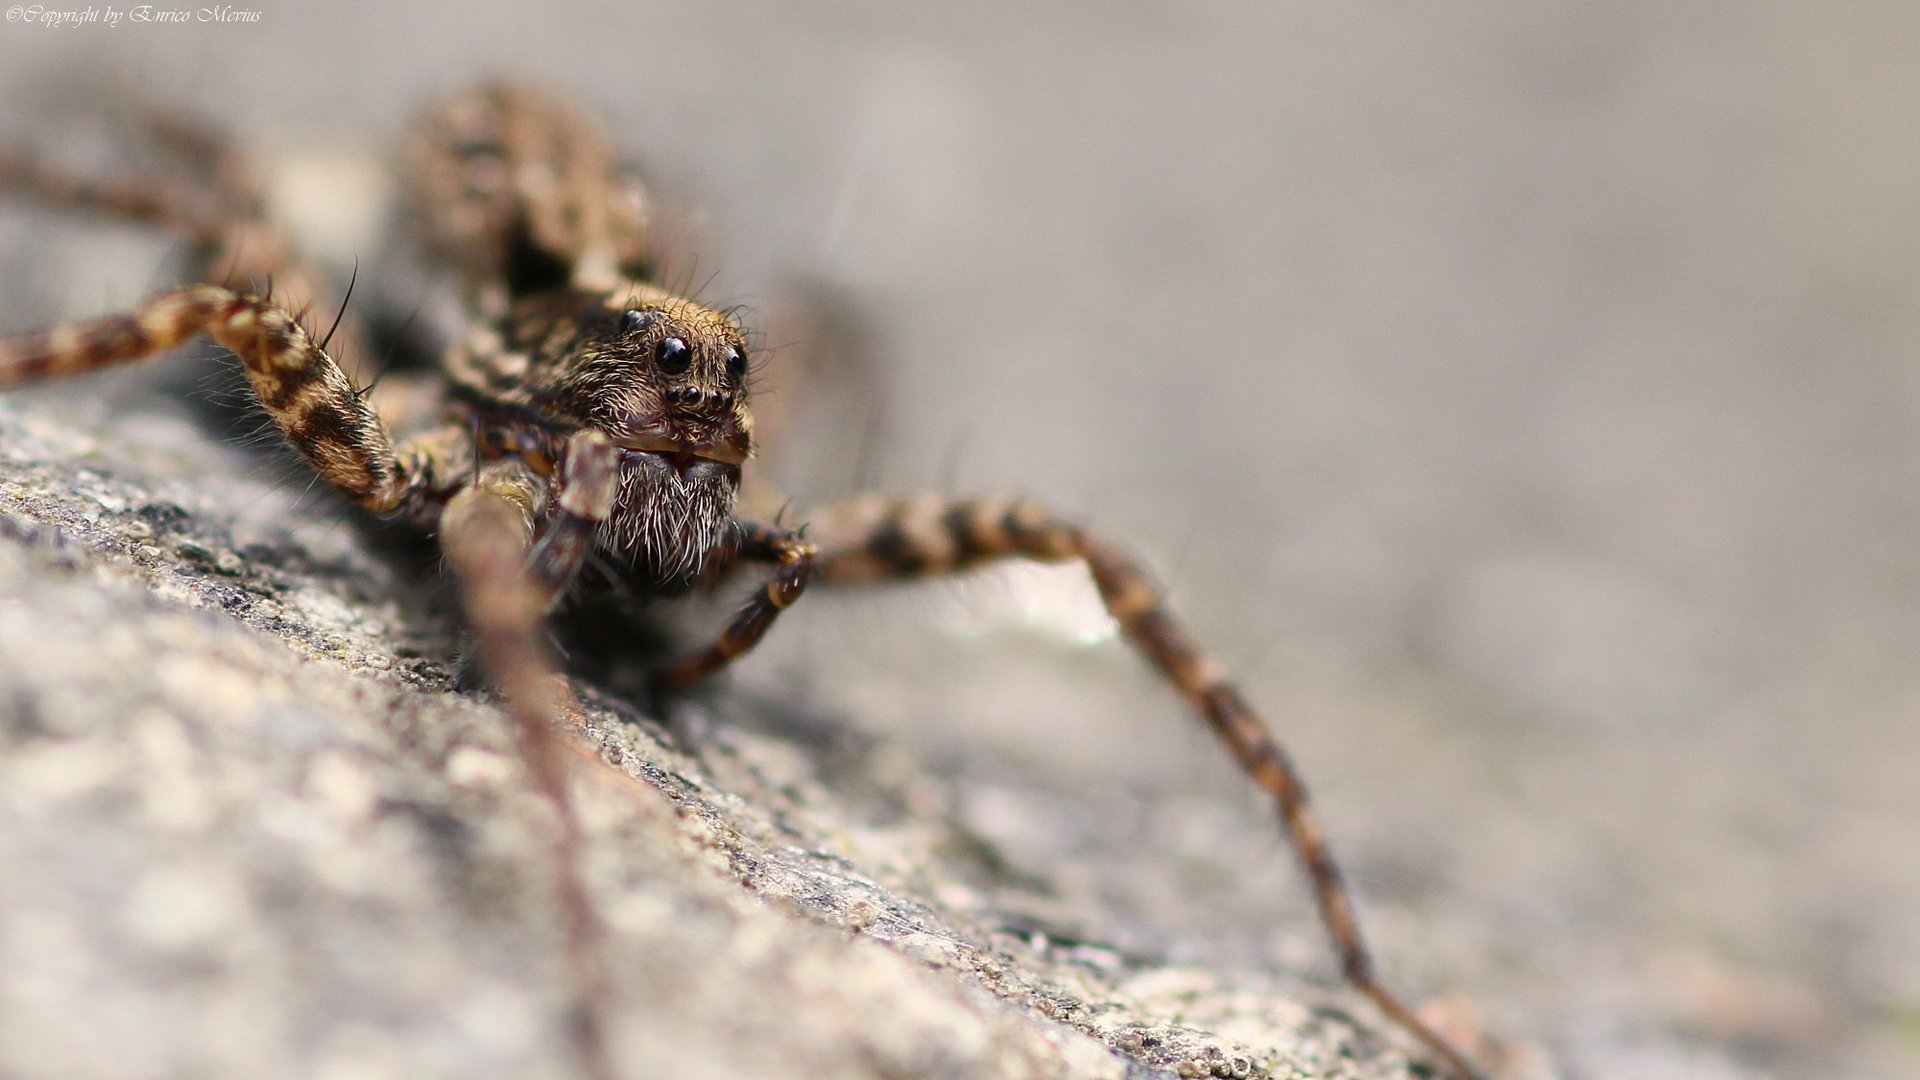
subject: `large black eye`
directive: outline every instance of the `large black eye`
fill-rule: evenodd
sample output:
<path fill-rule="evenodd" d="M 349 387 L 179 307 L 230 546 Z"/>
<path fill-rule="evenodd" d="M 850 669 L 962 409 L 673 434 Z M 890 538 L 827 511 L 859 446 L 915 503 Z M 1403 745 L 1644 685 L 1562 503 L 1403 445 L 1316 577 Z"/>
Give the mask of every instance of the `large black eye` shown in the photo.
<path fill-rule="evenodd" d="M 747 358 L 744 353 L 735 347 L 728 350 L 727 365 L 727 372 L 730 379 L 737 385 L 744 377 L 748 366 Z"/>
<path fill-rule="evenodd" d="M 658 367 L 666 374 L 677 374 L 686 371 L 692 361 L 692 352 L 685 341 L 679 338 L 666 338 L 661 341 L 657 348 Z"/>
<path fill-rule="evenodd" d="M 656 314 L 651 311 L 644 311 L 637 309 L 631 309 L 626 311 L 622 317 L 621 326 L 623 332 L 636 333 L 644 331 L 652 325 Z"/>

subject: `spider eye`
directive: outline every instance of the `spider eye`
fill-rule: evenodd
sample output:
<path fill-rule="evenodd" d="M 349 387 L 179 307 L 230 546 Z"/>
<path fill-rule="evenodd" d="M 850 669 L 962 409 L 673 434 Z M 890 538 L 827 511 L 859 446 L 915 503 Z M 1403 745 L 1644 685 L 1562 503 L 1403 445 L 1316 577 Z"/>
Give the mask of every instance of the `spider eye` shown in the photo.
<path fill-rule="evenodd" d="M 679 338 L 665 338 L 657 345 L 657 357 L 659 369 L 668 374 L 678 374 L 687 370 L 691 362 L 692 353 L 686 342 Z"/>
<path fill-rule="evenodd" d="M 629 309 L 623 314 L 621 322 L 621 328 L 623 332 L 632 333 L 642 332 L 651 326 L 655 317 L 655 313 L 651 311 L 644 311 L 637 309 Z"/>
<path fill-rule="evenodd" d="M 744 378 L 748 365 L 746 356 L 739 348 L 732 348 L 728 350 L 727 365 L 727 371 L 731 380 L 737 384 Z"/>

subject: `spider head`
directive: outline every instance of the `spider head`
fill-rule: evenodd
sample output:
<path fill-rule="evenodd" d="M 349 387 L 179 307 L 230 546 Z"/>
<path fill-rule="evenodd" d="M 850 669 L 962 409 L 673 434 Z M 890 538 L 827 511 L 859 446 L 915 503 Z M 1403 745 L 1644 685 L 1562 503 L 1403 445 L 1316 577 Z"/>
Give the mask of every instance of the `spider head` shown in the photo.
<path fill-rule="evenodd" d="M 590 419 L 621 449 L 621 480 L 615 510 L 600 532 L 602 545 L 627 555 L 637 569 L 661 583 L 690 578 L 728 534 L 743 464 L 752 453 L 752 420 L 747 401 L 748 350 L 741 328 L 725 315 L 687 300 L 660 295 L 608 307 L 603 330 L 576 371 L 581 400 Z"/>
<path fill-rule="evenodd" d="M 614 352 L 633 376 L 615 402 L 607 432 L 624 448 L 661 456 L 683 467 L 702 461 L 738 467 L 751 455 L 752 418 L 747 406 L 748 348 L 739 327 L 722 314 L 682 299 L 627 307 L 618 314 L 618 339 Z"/>

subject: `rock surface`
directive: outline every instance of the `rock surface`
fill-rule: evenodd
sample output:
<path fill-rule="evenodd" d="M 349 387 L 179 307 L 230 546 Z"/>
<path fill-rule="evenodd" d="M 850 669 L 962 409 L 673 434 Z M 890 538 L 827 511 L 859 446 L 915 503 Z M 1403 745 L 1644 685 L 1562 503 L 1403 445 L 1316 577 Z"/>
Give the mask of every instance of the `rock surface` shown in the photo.
<path fill-rule="evenodd" d="M 527 790 L 501 714 L 484 700 L 449 689 L 458 636 L 431 562 L 251 453 L 219 445 L 176 409 L 124 409 L 144 376 L 115 375 L 90 385 L 0 400 L 0 1076 L 17 1078 L 572 1076 L 559 1021 L 565 986 L 542 806 Z M 1101 915 L 1048 897 L 1048 882 L 1011 873 L 949 813 L 967 779 L 935 776 L 884 744 L 851 736 L 805 704 L 725 690 L 687 707 L 689 722 L 672 731 L 620 699 L 590 690 L 572 783 L 589 828 L 591 889 L 611 931 L 617 1052 L 625 1076 L 888 1077 L 1421 1076 L 1338 1008 L 1339 994 L 1309 989 L 1305 1001 L 1101 944 Z M 1059 830 L 1100 828 L 1060 807 Z"/>

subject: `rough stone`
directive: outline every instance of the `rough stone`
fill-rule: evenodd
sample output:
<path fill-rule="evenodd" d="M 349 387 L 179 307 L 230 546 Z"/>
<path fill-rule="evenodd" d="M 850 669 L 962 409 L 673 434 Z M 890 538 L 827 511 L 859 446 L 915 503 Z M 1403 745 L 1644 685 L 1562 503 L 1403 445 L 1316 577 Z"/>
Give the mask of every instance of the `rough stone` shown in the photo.
<path fill-rule="evenodd" d="M 561 1033 L 564 984 L 544 810 L 527 789 L 498 709 L 451 686 L 460 637 L 430 559 L 301 482 L 278 482 L 259 454 L 225 446 L 162 404 L 152 421 L 123 427 L 87 393 L 68 389 L 0 400 L 0 1076 L 102 1078 L 269 1076 L 574 1075 Z M 723 687 L 689 706 L 700 721 L 670 728 L 619 696 L 588 686 L 571 780 L 590 834 L 587 872 L 611 936 L 616 1051 L 626 1076 L 891 1077 L 1404 1077 L 1422 1073 L 1329 1003 L 1302 1000 L 1035 926 L 1048 882 L 997 872 L 984 840 L 936 808 L 965 801 L 964 778 L 930 778 L 892 746 L 781 721 L 812 707 L 799 695 L 775 708 Z M 1054 805 L 1055 829 L 1095 827 Z M 980 799 L 1021 806 L 1019 790 L 979 792 Z M 1066 926 L 1099 914 L 1065 910 Z"/>

